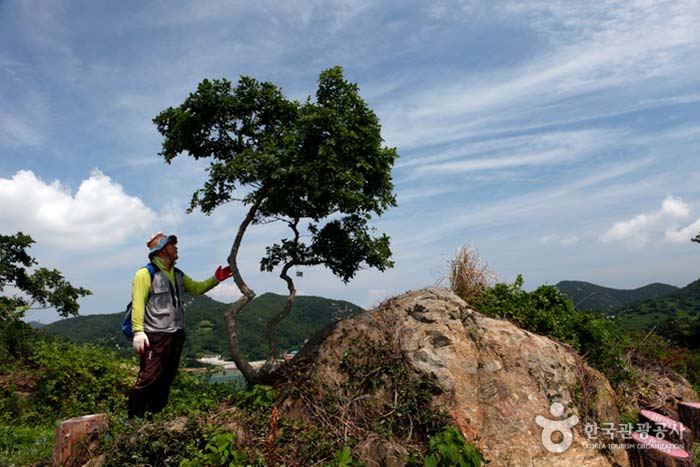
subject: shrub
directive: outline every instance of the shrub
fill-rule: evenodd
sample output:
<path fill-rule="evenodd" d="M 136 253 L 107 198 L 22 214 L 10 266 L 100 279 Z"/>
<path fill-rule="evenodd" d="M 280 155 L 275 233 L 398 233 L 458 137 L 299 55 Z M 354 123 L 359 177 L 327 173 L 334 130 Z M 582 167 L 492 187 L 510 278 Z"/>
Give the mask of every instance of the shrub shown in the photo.
<path fill-rule="evenodd" d="M 108 430 L 100 447 L 101 451 L 105 456 L 105 467 L 143 466 L 148 465 L 155 467 L 178 467 L 186 458 L 198 458 L 206 442 L 206 436 L 205 429 L 199 417 L 194 416 L 189 418 L 182 430 L 173 430 L 168 428 L 166 420 L 162 416 L 158 416 L 151 422 L 135 422 L 117 418 L 110 421 Z"/>
<path fill-rule="evenodd" d="M 231 433 L 217 433 L 210 436 L 205 435 L 206 443 L 203 450 L 195 453 L 194 455 L 180 463 L 180 467 L 199 467 L 222 466 L 237 466 L 250 465 L 247 452 L 236 449 L 235 444 L 235 436 Z"/>
<path fill-rule="evenodd" d="M 623 328 L 615 321 L 608 320 L 600 313 L 577 311 L 571 301 L 553 286 L 541 286 L 532 292 L 527 292 L 522 289 L 523 277 L 519 274 L 513 284 L 499 283 L 484 292 L 474 306 L 486 315 L 510 320 L 522 328 L 532 332 L 550 337 L 569 344 L 587 359 L 591 365 L 604 373 L 613 384 L 620 381 L 628 376 L 627 366 L 624 360 L 624 355 L 630 344 L 629 338 Z"/>
<path fill-rule="evenodd" d="M 76 346 L 68 341 L 54 338 L 47 338 L 36 342 L 32 354 L 28 359 L 31 366 L 37 371 L 38 377 L 35 388 L 29 400 L 33 409 L 32 413 L 25 414 L 31 419 L 36 416 L 43 420 L 48 416 L 67 418 L 100 412 L 115 412 L 125 407 L 125 398 L 134 376 L 131 370 L 111 352 L 91 345 Z"/>

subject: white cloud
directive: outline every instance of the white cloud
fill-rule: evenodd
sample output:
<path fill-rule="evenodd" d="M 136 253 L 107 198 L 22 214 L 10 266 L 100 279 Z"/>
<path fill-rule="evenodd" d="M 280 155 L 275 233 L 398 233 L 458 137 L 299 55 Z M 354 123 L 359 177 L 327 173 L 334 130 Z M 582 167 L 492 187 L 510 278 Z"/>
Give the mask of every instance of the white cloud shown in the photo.
<path fill-rule="evenodd" d="M 4 232 L 22 231 L 33 236 L 38 241 L 65 248 L 79 250 L 108 247 L 122 242 L 133 234 L 147 232 L 156 219 L 156 213 L 146 206 L 139 198 L 126 194 L 122 186 L 96 169 L 88 179 L 82 181 L 75 195 L 57 180 L 48 183 L 37 177 L 32 171 L 23 170 L 16 173 L 11 179 L 0 177 L 0 203 L 3 207 L 0 217 Z"/>
<path fill-rule="evenodd" d="M 564 237 L 557 235 L 553 234 L 549 234 L 540 238 L 539 243 L 544 245 L 556 242 L 565 247 L 572 246 L 580 242 L 580 237 L 576 235 L 572 235 Z"/>
<path fill-rule="evenodd" d="M 172 230 L 181 225 L 185 219 L 183 214 L 186 210 L 184 207 L 173 201 L 167 204 L 161 212 L 159 216 L 159 224 L 168 230 Z"/>
<path fill-rule="evenodd" d="M 551 219 L 554 211 L 571 212 L 573 205 L 579 209 L 590 208 L 592 202 L 607 203 L 616 197 L 630 196 L 630 190 L 637 196 L 659 187 L 651 186 L 648 178 L 633 185 L 623 185 L 624 188 L 615 189 L 614 181 L 634 174 L 649 166 L 655 161 L 651 157 L 617 164 L 606 164 L 600 167 L 595 167 L 593 172 L 580 174 L 578 179 L 556 185 L 552 187 L 523 194 L 515 195 L 499 200 L 480 203 L 467 210 L 459 205 L 451 207 L 447 206 L 426 215 L 422 222 L 422 228 L 418 230 L 412 229 L 415 217 L 412 213 L 407 218 L 411 227 L 407 228 L 398 221 L 394 227 L 397 232 L 401 232 L 399 239 L 404 244 L 411 245 L 410 252 L 419 247 L 427 249 L 427 245 L 435 244 L 477 225 L 493 225 L 503 222 L 531 222 L 534 218 Z M 592 190 L 597 194 L 591 195 Z"/>
<path fill-rule="evenodd" d="M 0 147 L 7 147 L 11 148 L 22 147 L 38 147 L 41 143 L 41 137 L 36 130 L 21 118 L 15 115 L 5 113 L 0 115 Z"/>
<path fill-rule="evenodd" d="M 673 218 L 682 219 L 687 217 L 690 212 L 688 206 L 681 199 L 673 198 L 672 196 L 668 196 L 668 197 L 664 199 L 660 213 L 667 215 Z"/>
<path fill-rule="evenodd" d="M 228 280 L 228 281 L 221 283 L 213 289 L 205 294 L 215 300 L 225 303 L 232 303 L 236 300 L 242 296 L 242 295 L 235 284 L 232 280 Z"/>
<path fill-rule="evenodd" d="M 524 61 L 515 69 L 510 67 L 465 75 L 446 76 L 430 87 L 423 86 L 411 95 L 406 91 L 403 103 L 391 100 L 380 112 L 390 143 L 402 147 L 420 147 L 427 141 L 432 144 L 457 140 L 486 127 L 490 130 L 516 119 L 524 123 L 553 123 L 561 121 L 563 115 L 555 110 L 567 106 L 567 99 L 627 87 L 657 87 L 654 80 L 661 78 L 682 81 L 695 74 L 695 58 L 700 52 L 700 31 L 697 27 L 700 16 L 697 0 L 662 2 L 641 1 L 581 2 L 561 2 L 541 1 L 508 3 L 505 10 L 495 8 L 492 14 L 505 11 L 511 20 L 526 20 L 529 27 L 547 43 L 532 59 Z M 570 115 L 583 120 L 600 111 L 601 106 L 615 107 L 617 103 L 604 102 L 597 105 L 582 106 Z M 464 20 L 477 22 L 479 18 L 468 12 Z M 453 15 L 459 15 L 461 1 L 450 10 Z"/>
<path fill-rule="evenodd" d="M 687 226 L 682 228 L 674 228 L 672 227 L 665 231 L 665 236 L 666 240 L 672 243 L 684 243 L 688 242 L 691 238 L 695 237 L 700 231 L 700 218 Z"/>
<path fill-rule="evenodd" d="M 544 245 L 545 244 L 547 244 L 554 240 L 556 236 L 552 234 L 550 234 L 540 238 L 539 242 Z"/>
<path fill-rule="evenodd" d="M 623 242 L 632 247 L 641 247 L 653 239 L 657 241 L 660 237 L 659 232 L 665 231 L 665 240 L 679 242 L 682 236 L 687 234 L 694 229 L 693 224 L 679 230 L 677 226 L 677 222 L 688 217 L 690 213 L 689 207 L 682 199 L 671 196 L 667 196 L 663 201 L 660 209 L 654 212 L 639 214 L 629 219 L 617 222 L 599 238 L 604 242 Z M 684 241 L 688 241 L 691 235 L 684 237 Z"/>
<path fill-rule="evenodd" d="M 601 238 L 603 241 L 607 242 L 625 240 L 634 240 L 635 238 L 643 243 L 646 243 L 646 230 L 652 222 L 652 216 L 644 214 L 640 214 L 629 220 L 616 222 Z"/>
<path fill-rule="evenodd" d="M 509 177 L 520 176 L 524 173 L 523 169 L 541 166 L 566 165 L 598 153 L 622 136 L 624 132 L 601 130 L 579 130 L 575 131 L 561 131 L 514 137 L 500 138 L 483 141 L 460 143 L 435 154 L 425 155 L 417 153 L 398 164 L 407 174 L 396 181 L 400 183 L 408 182 L 428 176 L 453 176 L 459 173 L 496 172 Z M 447 188 L 441 184 L 441 190 Z"/>
<path fill-rule="evenodd" d="M 576 244 L 580 241 L 579 237 L 575 235 L 565 237 L 560 240 L 561 245 L 564 246 L 572 246 Z"/>
<path fill-rule="evenodd" d="M 494 158 L 483 158 L 455 161 L 423 166 L 417 169 L 417 174 L 433 174 L 442 173 L 451 175 L 455 173 L 488 170 L 492 170 L 507 169 L 515 167 L 531 166 L 562 162 L 571 160 L 575 155 L 575 153 L 556 149 L 544 152 L 515 154 L 510 156 Z"/>
<path fill-rule="evenodd" d="M 432 186 L 427 188 L 421 188 L 401 190 L 397 194 L 398 203 L 401 204 L 416 201 L 421 201 L 430 198 L 461 191 L 465 188 L 457 185 L 446 185 L 444 186 L 436 187 Z"/>
<path fill-rule="evenodd" d="M 264 15 L 270 23 L 275 25 L 290 24 L 298 28 L 309 29 L 316 23 L 322 22 L 327 25 L 331 33 L 336 32 L 358 17 L 372 8 L 376 3 L 372 0 L 323 0 L 319 1 L 297 0 L 278 2 L 266 0 L 259 2 L 233 2 L 222 0 L 203 2 L 192 1 L 185 2 L 177 8 L 159 8 L 154 13 L 156 26 L 191 26 L 195 23 L 205 24 L 212 21 Z"/>

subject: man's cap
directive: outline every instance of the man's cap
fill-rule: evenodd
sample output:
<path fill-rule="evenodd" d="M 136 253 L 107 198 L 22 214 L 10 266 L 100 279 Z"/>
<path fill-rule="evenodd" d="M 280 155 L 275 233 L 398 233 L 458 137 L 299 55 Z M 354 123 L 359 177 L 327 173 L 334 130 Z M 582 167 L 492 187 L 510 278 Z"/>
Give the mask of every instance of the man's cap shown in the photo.
<path fill-rule="evenodd" d="M 156 253 L 162 249 L 170 242 L 177 244 L 177 237 L 174 235 L 167 235 L 162 232 L 157 232 L 159 233 L 154 234 L 147 243 L 147 247 L 149 248 L 149 257 Z"/>

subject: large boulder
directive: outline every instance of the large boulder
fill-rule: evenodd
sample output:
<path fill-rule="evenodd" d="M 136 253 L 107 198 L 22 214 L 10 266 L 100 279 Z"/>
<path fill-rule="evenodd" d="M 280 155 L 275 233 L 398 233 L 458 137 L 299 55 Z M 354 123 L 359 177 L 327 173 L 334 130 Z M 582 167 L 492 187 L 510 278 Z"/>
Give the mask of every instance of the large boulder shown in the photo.
<path fill-rule="evenodd" d="M 346 394 L 349 382 L 348 355 L 373 355 L 385 348 L 402 359 L 414 378 L 432 380 L 436 386 L 433 406 L 449 413 L 453 424 L 460 428 L 467 440 L 475 443 L 492 466 L 629 466 L 625 450 L 619 449 L 600 450 L 585 445 L 590 442 L 584 433 L 584 426 L 619 425 L 614 392 L 605 378 L 585 363 L 571 347 L 523 330 L 507 321 L 489 318 L 469 308 L 465 302 L 445 288 L 429 288 L 398 296 L 353 319 L 340 322 L 326 334 L 303 349 L 299 356 L 320 386 L 304 390 Z M 390 402 L 400 391 L 383 389 L 380 381 L 374 387 L 379 389 L 364 399 L 365 404 L 383 398 Z M 367 465 L 387 465 L 387 449 L 382 450 L 384 459 L 374 459 L 371 453 L 379 450 L 362 445 L 361 458 Z M 353 386 L 355 393 L 341 398 L 359 400 L 363 398 L 357 391 L 368 387 L 366 380 L 373 377 L 372 371 L 363 374 L 361 384 Z M 305 412 L 298 404 L 290 404 L 286 410 Z M 347 402 L 344 411 L 350 413 L 355 409 Z M 394 455 L 392 465 L 401 460 Z M 354 426 L 348 418 L 345 425 Z"/>

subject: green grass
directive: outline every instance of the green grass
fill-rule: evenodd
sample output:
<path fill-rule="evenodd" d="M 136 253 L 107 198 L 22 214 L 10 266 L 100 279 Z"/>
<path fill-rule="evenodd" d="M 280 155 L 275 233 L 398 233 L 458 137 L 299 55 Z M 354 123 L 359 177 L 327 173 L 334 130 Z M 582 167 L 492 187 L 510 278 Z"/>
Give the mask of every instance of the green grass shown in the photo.
<path fill-rule="evenodd" d="M 0 467 L 21 466 L 31 465 L 37 462 L 48 462 L 51 456 L 54 442 L 55 430 L 55 426 L 46 426 L 0 425 Z"/>

